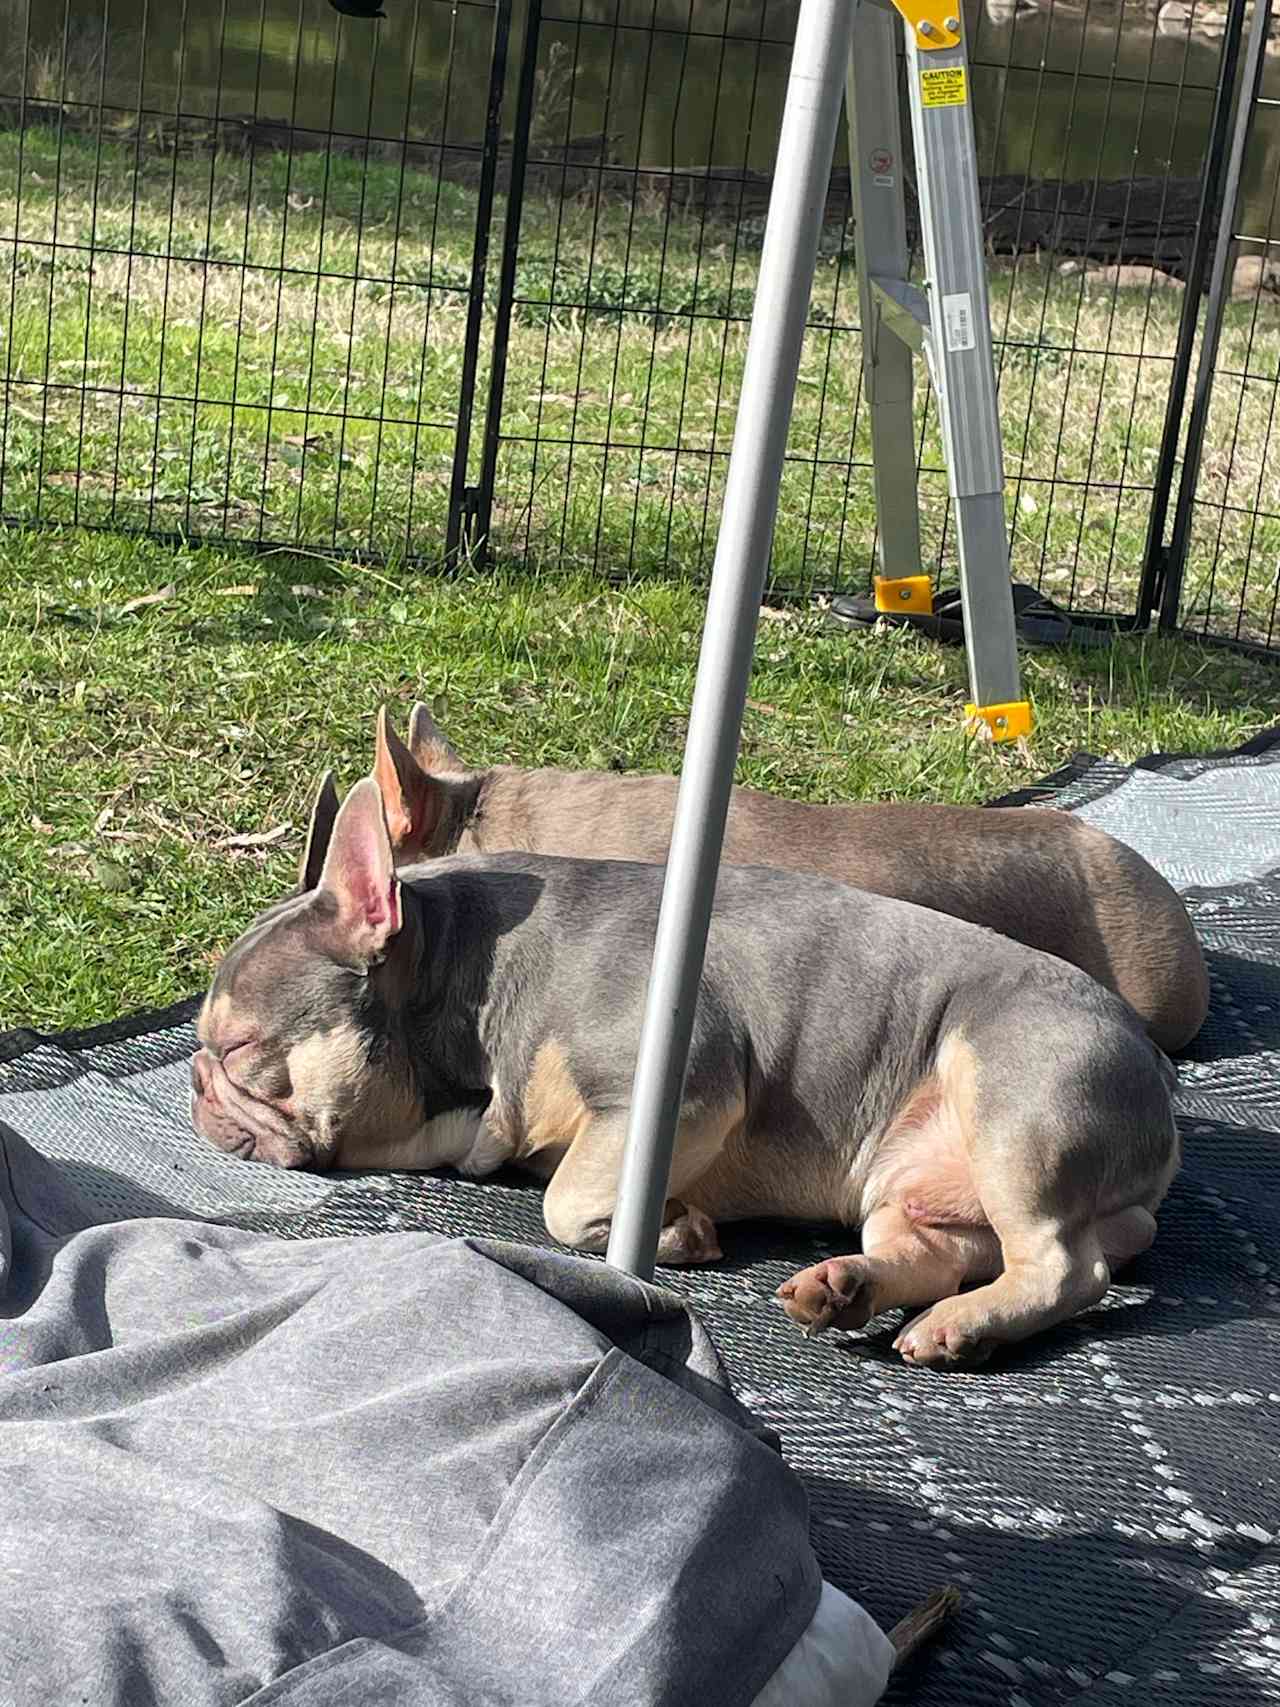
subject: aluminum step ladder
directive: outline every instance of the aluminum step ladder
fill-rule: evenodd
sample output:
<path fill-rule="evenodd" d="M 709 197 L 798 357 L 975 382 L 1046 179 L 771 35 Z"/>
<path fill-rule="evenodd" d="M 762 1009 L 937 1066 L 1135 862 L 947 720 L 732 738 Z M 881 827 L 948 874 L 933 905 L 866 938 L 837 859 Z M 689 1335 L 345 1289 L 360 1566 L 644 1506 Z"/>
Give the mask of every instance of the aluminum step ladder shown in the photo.
<path fill-rule="evenodd" d="M 913 356 L 923 353 L 935 387 L 957 526 L 972 718 L 986 724 L 995 740 L 1028 733 L 1030 711 L 1021 694 L 1003 503 L 1003 471 L 963 18 L 949 0 L 894 0 L 895 11 L 872 0 L 802 0 L 796 35 L 647 996 L 608 1261 L 645 1279 L 651 1277 L 663 1215 L 699 984 L 759 616 L 771 552 L 778 495 L 842 101 L 847 97 L 857 229 L 856 250 L 881 541 L 877 599 L 883 609 L 931 609 L 930 582 L 921 568 L 912 407 Z M 903 29 L 926 272 L 924 292 L 909 283 L 895 40 Z"/>
<path fill-rule="evenodd" d="M 1003 498 L 1004 479 L 968 62 L 959 0 L 895 0 L 894 10 L 874 0 L 855 1 L 846 93 L 866 400 L 869 404 L 881 564 L 874 583 L 878 610 L 926 612 L 932 608 L 930 578 L 922 572 L 912 405 L 914 356 L 923 354 L 934 387 L 954 512 L 971 695 L 967 716 L 983 721 L 997 740 L 1029 733 L 1030 709 L 1021 696 Z M 896 40 L 905 34 L 907 80 L 927 289 L 909 283 Z"/>

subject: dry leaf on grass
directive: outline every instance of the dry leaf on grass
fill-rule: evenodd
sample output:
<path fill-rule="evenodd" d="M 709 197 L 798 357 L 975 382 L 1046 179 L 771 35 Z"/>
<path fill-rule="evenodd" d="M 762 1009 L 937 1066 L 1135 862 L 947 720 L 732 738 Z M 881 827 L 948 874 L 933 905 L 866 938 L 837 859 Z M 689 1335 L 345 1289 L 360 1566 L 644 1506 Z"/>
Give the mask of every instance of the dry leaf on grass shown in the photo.
<path fill-rule="evenodd" d="M 265 831 L 237 834 L 219 839 L 213 846 L 220 848 L 233 849 L 256 849 L 274 845 L 292 832 L 293 825 L 287 822 Z"/>
<path fill-rule="evenodd" d="M 111 475 L 87 469 L 78 471 L 72 470 L 56 471 L 43 476 L 43 485 L 77 491 L 81 493 L 102 495 L 115 493 L 116 483 Z M 41 425 L 39 416 L 30 417 Z"/>
<path fill-rule="evenodd" d="M 127 616 L 141 610 L 167 601 L 176 595 L 176 587 L 172 583 L 154 592 L 131 599 L 121 606 L 118 613 L 121 616 Z"/>

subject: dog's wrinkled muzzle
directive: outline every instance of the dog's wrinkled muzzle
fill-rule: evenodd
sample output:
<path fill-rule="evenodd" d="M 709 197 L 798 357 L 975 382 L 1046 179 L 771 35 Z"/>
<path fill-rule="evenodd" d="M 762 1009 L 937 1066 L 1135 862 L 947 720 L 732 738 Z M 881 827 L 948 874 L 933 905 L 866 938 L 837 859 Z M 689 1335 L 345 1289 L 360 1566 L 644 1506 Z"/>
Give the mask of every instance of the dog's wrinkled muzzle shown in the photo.
<path fill-rule="evenodd" d="M 194 1129 L 224 1153 L 288 1169 L 315 1166 L 315 1149 L 278 1108 L 244 1090 L 230 1078 L 223 1063 L 207 1049 L 201 1047 L 191 1059 L 191 1116 Z"/>

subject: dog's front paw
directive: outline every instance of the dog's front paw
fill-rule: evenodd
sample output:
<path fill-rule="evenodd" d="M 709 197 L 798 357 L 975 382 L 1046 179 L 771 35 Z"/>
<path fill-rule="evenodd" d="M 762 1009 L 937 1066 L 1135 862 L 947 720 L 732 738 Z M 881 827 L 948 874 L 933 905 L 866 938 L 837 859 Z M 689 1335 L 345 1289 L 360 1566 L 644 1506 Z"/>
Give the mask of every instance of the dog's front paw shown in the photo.
<path fill-rule="evenodd" d="M 723 1254 L 719 1243 L 715 1224 L 710 1217 L 693 1206 L 673 1202 L 667 1207 L 675 1212 L 675 1218 L 664 1225 L 659 1238 L 656 1259 L 661 1264 L 669 1266 L 683 1266 L 720 1260 Z"/>
<path fill-rule="evenodd" d="M 861 1256 L 846 1256 L 826 1260 L 799 1273 L 784 1283 L 777 1292 L 789 1317 L 804 1328 L 806 1335 L 811 1337 L 833 1326 L 843 1329 L 863 1328 L 875 1313 L 875 1290 L 867 1259 Z"/>
<path fill-rule="evenodd" d="M 987 1335 L 988 1324 L 982 1311 L 961 1297 L 942 1301 L 916 1317 L 903 1328 L 894 1340 L 894 1346 L 906 1362 L 923 1367 L 976 1365 L 986 1361 L 995 1348 L 995 1340 Z"/>

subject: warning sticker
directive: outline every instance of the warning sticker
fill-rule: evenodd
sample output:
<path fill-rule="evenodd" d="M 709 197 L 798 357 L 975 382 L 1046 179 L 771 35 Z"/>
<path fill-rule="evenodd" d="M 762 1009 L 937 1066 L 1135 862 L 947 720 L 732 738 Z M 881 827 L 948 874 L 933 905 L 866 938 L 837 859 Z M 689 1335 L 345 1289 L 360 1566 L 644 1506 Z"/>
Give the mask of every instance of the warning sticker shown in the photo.
<path fill-rule="evenodd" d="M 964 66 L 922 70 L 920 78 L 921 86 L 921 103 L 925 107 L 957 106 L 967 104 L 967 85 L 966 72 Z"/>
<path fill-rule="evenodd" d="M 967 351 L 975 347 L 975 331 L 972 299 L 970 293 L 943 294 L 942 301 L 946 346 L 949 352 Z"/>

